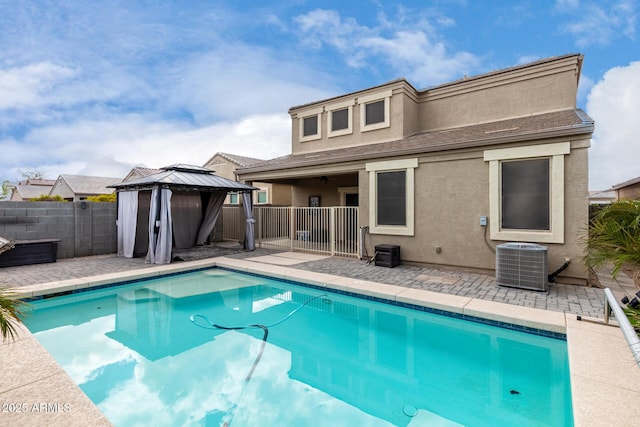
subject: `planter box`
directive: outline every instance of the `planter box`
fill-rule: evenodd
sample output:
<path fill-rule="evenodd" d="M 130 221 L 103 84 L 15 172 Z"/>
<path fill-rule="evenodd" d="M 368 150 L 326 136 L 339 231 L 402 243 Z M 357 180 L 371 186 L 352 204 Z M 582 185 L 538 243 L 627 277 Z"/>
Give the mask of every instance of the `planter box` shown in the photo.
<path fill-rule="evenodd" d="M 39 240 L 16 240 L 14 248 L 0 254 L 0 267 L 5 267 L 57 262 L 57 243 L 61 241 L 60 239 L 43 239 Z"/>

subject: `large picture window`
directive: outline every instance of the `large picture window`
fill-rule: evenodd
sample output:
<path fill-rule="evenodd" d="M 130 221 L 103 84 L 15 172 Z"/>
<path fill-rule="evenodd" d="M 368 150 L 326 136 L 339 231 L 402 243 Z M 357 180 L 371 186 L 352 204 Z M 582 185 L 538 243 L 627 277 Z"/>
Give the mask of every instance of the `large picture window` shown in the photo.
<path fill-rule="evenodd" d="M 414 236 L 414 171 L 418 166 L 417 158 L 369 163 L 366 164 L 366 170 L 369 174 L 369 230 L 373 234 L 405 235 Z"/>
<path fill-rule="evenodd" d="M 501 163 L 501 212 L 502 229 L 543 230 L 550 230 L 550 217 L 549 158 L 542 159 L 507 161 Z"/>
<path fill-rule="evenodd" d="M 397 225 L 406 226 L 406 169 L 401 171 L 377 172 L 376 176 L 377 180 L 377 198 L 376 202 L 377 208 L 377 221 L 378 225 Z"/>
<path fill-rule="evenodd" d="M 564 243 L 564 156 L 570 153 L 570 142 L 559 143 L 491 150 L 484 151 L 484 160 L 489 162 L 489 176 L 490 238 L 495 240 L 549 243 Z"/>

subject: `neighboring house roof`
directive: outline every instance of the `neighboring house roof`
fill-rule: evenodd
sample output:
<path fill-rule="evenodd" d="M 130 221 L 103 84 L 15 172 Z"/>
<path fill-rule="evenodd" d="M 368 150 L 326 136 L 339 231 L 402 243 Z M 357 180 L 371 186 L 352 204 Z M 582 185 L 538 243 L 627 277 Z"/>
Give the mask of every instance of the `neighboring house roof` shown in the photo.
<path fill-rule="evenodd" d="M 589 191 L 589 200 L 590 204 L 606 204 L 615 201 L 617 196 L 615 191 L 610 191 L 604 190 L 606 191 Z"/>
<path fill-rule="evenodd" d="M 263 161 L 263 159 L 260 159 L 249 157 L 232 154 L 227 153 L 217 152 L 208 160 L 203 164 L 205 165 L 210 164 L 217 155 L 241 167 L 246 167 Z"/>
<path fill-rule="evenodd" d="M 154 168 L 138 167 L 134 167 L 125 177 L 122 182 L 128 181 L 157 173 L 162 170 Z"/>
<path fill-rule="evenodd" d="M 19 197 L 23 200 L 28 200 L 36 198 L 42 195 L 48 195 L 50 191 L 53 187 L 53 185 L 40 185 L 42 184 L 35 185 L 21 184 L 16 185 L 13 191 L 17 193 Z M 50 181 L 53 183 L 54 181 Z"/>
<path fill-rule="evenodd" d="M 244 168 L 237 169 L 237 174 L 241 175 L 250 173 L 306 166 L 329 164 L 345 161 L 373 159 L 458 149 L 478 147 L 543 138 L 593 133 L 594 121 L 580 109 L 556 112 L 454 128 L 417 133 L 398 140 L 330 150 L 299 154 L 293 154 L 269 160 Z"/>
<path fill-rule="evenodd" d="M 36 186 L 52 186 L 55 184 L 56 180 L 44 179 L 28 179 L 25 181 L 19 183 L 22 184 Z"/>
<path fill-rule="evenodd" d="M 158 185 L 203 191 L 215 191 L 219 190 L 230 191 L 248 191 L 255 190 L 256 188 L 242 183 L 224 178 L 213 174 L 211 170 L 199 166 L 180 164 L 176 164 L 167 167 L 163 167 L 159 173 L 133 180 L 110 185 L 111 188 L 115 188 L 119 190 L 130 189 L 146 189 Z"/>
<path fill-rule="evenodd" d="M 633 179 L 632 179 L 616 185 L 612 186 L 611 190 L 617 190 L 636 184 L 640 183 L 640 177 L 638 177 Z"/>
<path fill-rule="evenodd" d="M 58 177 L 63 180 L 73 192 L 75 194 L 92 194 L 96 195 L 103 194 L 109 194 L 114 191 L 108 187 L 113 184 L 121 182 L 121 178 L 111 177 L 104 177 L 88 176 L 63 174 Z"/>

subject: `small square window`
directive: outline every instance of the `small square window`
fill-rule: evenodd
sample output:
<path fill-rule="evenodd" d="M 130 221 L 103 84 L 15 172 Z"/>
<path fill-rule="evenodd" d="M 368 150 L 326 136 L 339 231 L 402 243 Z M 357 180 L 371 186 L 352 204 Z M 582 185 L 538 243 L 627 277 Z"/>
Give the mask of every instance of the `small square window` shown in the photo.
<path fill-rule="evenodd" d="M 349 125 L 349 109 L 346 108 L 330 112 L 332 115 L 331 122 L 331 131 L 336 131 L 341 130 L 348 129 Z"/>
<path fill-rule="evenodd" d="M 312 136 L 318 134 L 318 115 L 303 118 L 303 137 Z"/>
<path fill-rule="evenodd" d="M 370 125 L 385 122 L 385 100 L 381 100 L 375 102 L 369 103 L 365 105 L 365 125 Z"/>
<path fill-rule="evenodd" d="M 238 193 L 230 193 L 228 194 L 229 200 L 229 204 L 239 204 L 238 197 Z"/>
<path fill-rule="evenodd" d="M 258 191 L 257 194 L 257 203 L 260 204 L 266 204 L 267 202 L 267 192 L 265 191 Z"/>

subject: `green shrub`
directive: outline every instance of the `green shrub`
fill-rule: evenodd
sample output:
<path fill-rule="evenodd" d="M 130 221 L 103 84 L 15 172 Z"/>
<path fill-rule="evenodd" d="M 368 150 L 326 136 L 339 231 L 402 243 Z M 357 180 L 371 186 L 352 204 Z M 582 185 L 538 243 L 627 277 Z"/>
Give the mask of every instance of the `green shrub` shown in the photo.
<path fill-rule="evenodd" d="M 96 202 L 100 202 L 115 203 L 116 201 L 116 192 L 109 194 L 103 194 L 95 196 L 91 196 L 87 198 L 87 201 Z"/>
<path fill-rule="evenodd" d="M 66 202 L 65 198 L 64 200 L 60 195 L 51 196 L 51 195 L 42 194 L 36 198 L 29 200 L 34 202 L 45 201 L 62 202 Z"/>

